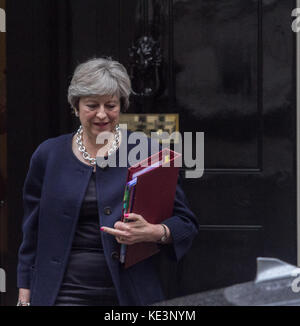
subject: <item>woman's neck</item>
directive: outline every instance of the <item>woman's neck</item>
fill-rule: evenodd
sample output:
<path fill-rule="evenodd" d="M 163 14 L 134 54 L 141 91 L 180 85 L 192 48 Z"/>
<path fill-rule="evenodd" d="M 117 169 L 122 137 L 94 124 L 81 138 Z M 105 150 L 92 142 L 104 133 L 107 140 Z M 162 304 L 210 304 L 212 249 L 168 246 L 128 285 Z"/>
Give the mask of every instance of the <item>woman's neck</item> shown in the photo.
<path fill-rule="evenodd" d="M 100 149 L 106 146 L 106 151 L 102 153 L 101 151 L 100 156 L 107 156 L 108 154 L 108 149 L 111 147 L 114 140 L 114 138 L 112 138 L 109 142 L 109 146 L 107 146 L 108 142 L 106 139 L 104 142 L 104 144 L 97 144 L 97 137 L 95 137 L 84 132 L 83 133 L 83 143 L 86 148 L 86 150 L 91 156 L 92 157 L 96 157 Z M 119 146 L 120 146 L 122 140 L 122 136 L 120 133 Z"/>
<path fill-rule="evenodd" d="M 83 133 L 83 143 L 86 148 L 86 150 L 92 157 L 96 157 L 98 152 L 105 144 L 98 144 L 96 143 L 97 137 L 92 136 L 85 133 Z"/>

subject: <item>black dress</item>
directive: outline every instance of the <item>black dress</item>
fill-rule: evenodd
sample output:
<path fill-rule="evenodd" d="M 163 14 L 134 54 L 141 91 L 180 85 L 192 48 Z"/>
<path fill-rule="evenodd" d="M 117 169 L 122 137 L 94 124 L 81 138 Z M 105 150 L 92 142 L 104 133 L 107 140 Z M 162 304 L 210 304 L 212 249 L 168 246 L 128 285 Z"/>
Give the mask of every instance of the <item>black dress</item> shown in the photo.
<path fill-rule="evenodd" d="M 55 305 L 60 306 L 114 306 L 118 305 L 118 301 L 115 290 L 107 264 L 104 255 L 101 238 L 96 193 L 96 187 L 95 174 L 93 171 L 81 209 L 76 231 L 73 242 L 69 258 L 68 264 Z"/>

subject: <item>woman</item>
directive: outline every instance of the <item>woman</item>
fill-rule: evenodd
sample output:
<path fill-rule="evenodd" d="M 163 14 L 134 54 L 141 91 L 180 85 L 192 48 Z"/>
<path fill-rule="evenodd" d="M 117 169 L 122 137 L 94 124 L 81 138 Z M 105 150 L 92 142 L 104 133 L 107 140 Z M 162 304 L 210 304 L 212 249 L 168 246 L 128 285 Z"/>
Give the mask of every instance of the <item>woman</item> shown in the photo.
<path fill-rule="evenodd" d="M 147 241 L 164 243 L 166 247 L 172 246 L 172 257 L 178 260 L 187 252 L 197 231 L 197 223 L 193 214 L 186 205 L 184 193 L 177 185 L 173 216 L 165 220 L 164 225 L 149 224 L 142 216 L 133 213 L 129 214 L 130 223 L 121 223 L 122 202 L 128 167 L 114 167 L 102 168 L 96 164 L 95 158 L 101 149 L 107 157 L 118 156 L 126 137 L 118 125 L 120 111 L 124 111 L 128 108 L 131 85 L 126 69 L 118 62 L 101 58 L 87 61 L 77 67 L 69 88 L 68 99 L 81 124 L 77 132 L 49 139 L 41 144 L 33 154 L 23 190 L 24 202 L 23 240 L 19 250 L 18 277 L 19 305 L 147 305 L 164 299 L 159 279 L 154 266 L 154 256 L 126 269 L 119 263 L 118 255 L 120 244 L 131 244 Z M 109 143 L 105 145 L 96 143 L 97 136 L 105 131 L 112 132 L 114 136 Z M 128 151 L 134 146 L 127 144 Z"/>

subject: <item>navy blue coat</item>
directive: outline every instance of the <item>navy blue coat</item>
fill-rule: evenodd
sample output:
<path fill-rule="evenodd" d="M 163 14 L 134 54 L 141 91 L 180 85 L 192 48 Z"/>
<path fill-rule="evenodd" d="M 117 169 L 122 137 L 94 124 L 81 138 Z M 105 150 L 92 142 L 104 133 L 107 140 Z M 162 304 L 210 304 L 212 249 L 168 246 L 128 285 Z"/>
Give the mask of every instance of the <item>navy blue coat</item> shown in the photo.
<path fill-rule="evenodd" d="M 36 149 L 31 158 L 29 170 L 24 185 L 23 194 L 24 206 L 23 229 L 23 240 L 20 247 L 17 275 L 17 287 L 31 289 L 31 305 L 49 306 L 54 305 L 66 268 L 81 206 L 93 168 L 82 162 L 76 157 L 72 150 L 72 139 L 74 132 L 46 140 Z M 115 257 L 119 250 L 119 245 L 113 236 L 99 231 L 102 238 L 104 253 L 117 293 L 120 305 L 145 305 L 160 301 L 164 298 L 159 278 L 155 268 L 153 256 L 127 269 L 123 268 Z M 97 195 L 100 226 L 113 227 L 115 222 L 120 220 L 122 209 L 122 202 L 127 173 L 127 167 L 109 167 L 102 169 L 97 165 L 96 172 Z M 168 246 L 172 246 L 170 257 L 180 260 L 190 247 L 193 239 L 197 232 L 197 222 L 194 215 L 186 204 L 186 197 L 178 184 L 175 198 L 173 215 L 164 222 L 169 228 L 174 242 Z M 128 151 L 135 145 L 128 145 Z"/>

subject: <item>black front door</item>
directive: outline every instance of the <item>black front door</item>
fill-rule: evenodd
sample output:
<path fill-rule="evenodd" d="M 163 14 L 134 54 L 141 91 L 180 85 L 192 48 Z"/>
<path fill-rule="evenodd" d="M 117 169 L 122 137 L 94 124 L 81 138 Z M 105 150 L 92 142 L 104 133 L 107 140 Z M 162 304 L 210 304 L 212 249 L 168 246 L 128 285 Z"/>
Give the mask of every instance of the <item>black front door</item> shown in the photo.
<path fill-rule="evenodd" d="M 297 249 L 296 232 L 296 136 L 295 129 L 296 113 L 295 90 L 295 35 L 291 29 L 291 13 L 295 5 L 294 1 L 174 1 L 172 6 L 174 75 L 176 110 L 181 113 L 181 130 L 205 131 L 205 172 L 203 178 L 196 180 L 185 180 L 185 188 L 193 208 L 197 214 L 201 225 L 200 233 L 191 253 L 183 264 L 182 290 L 186 293 L 214 288 L 254 279 L 257 256 L 275 257 L 296 264 Z"/>

